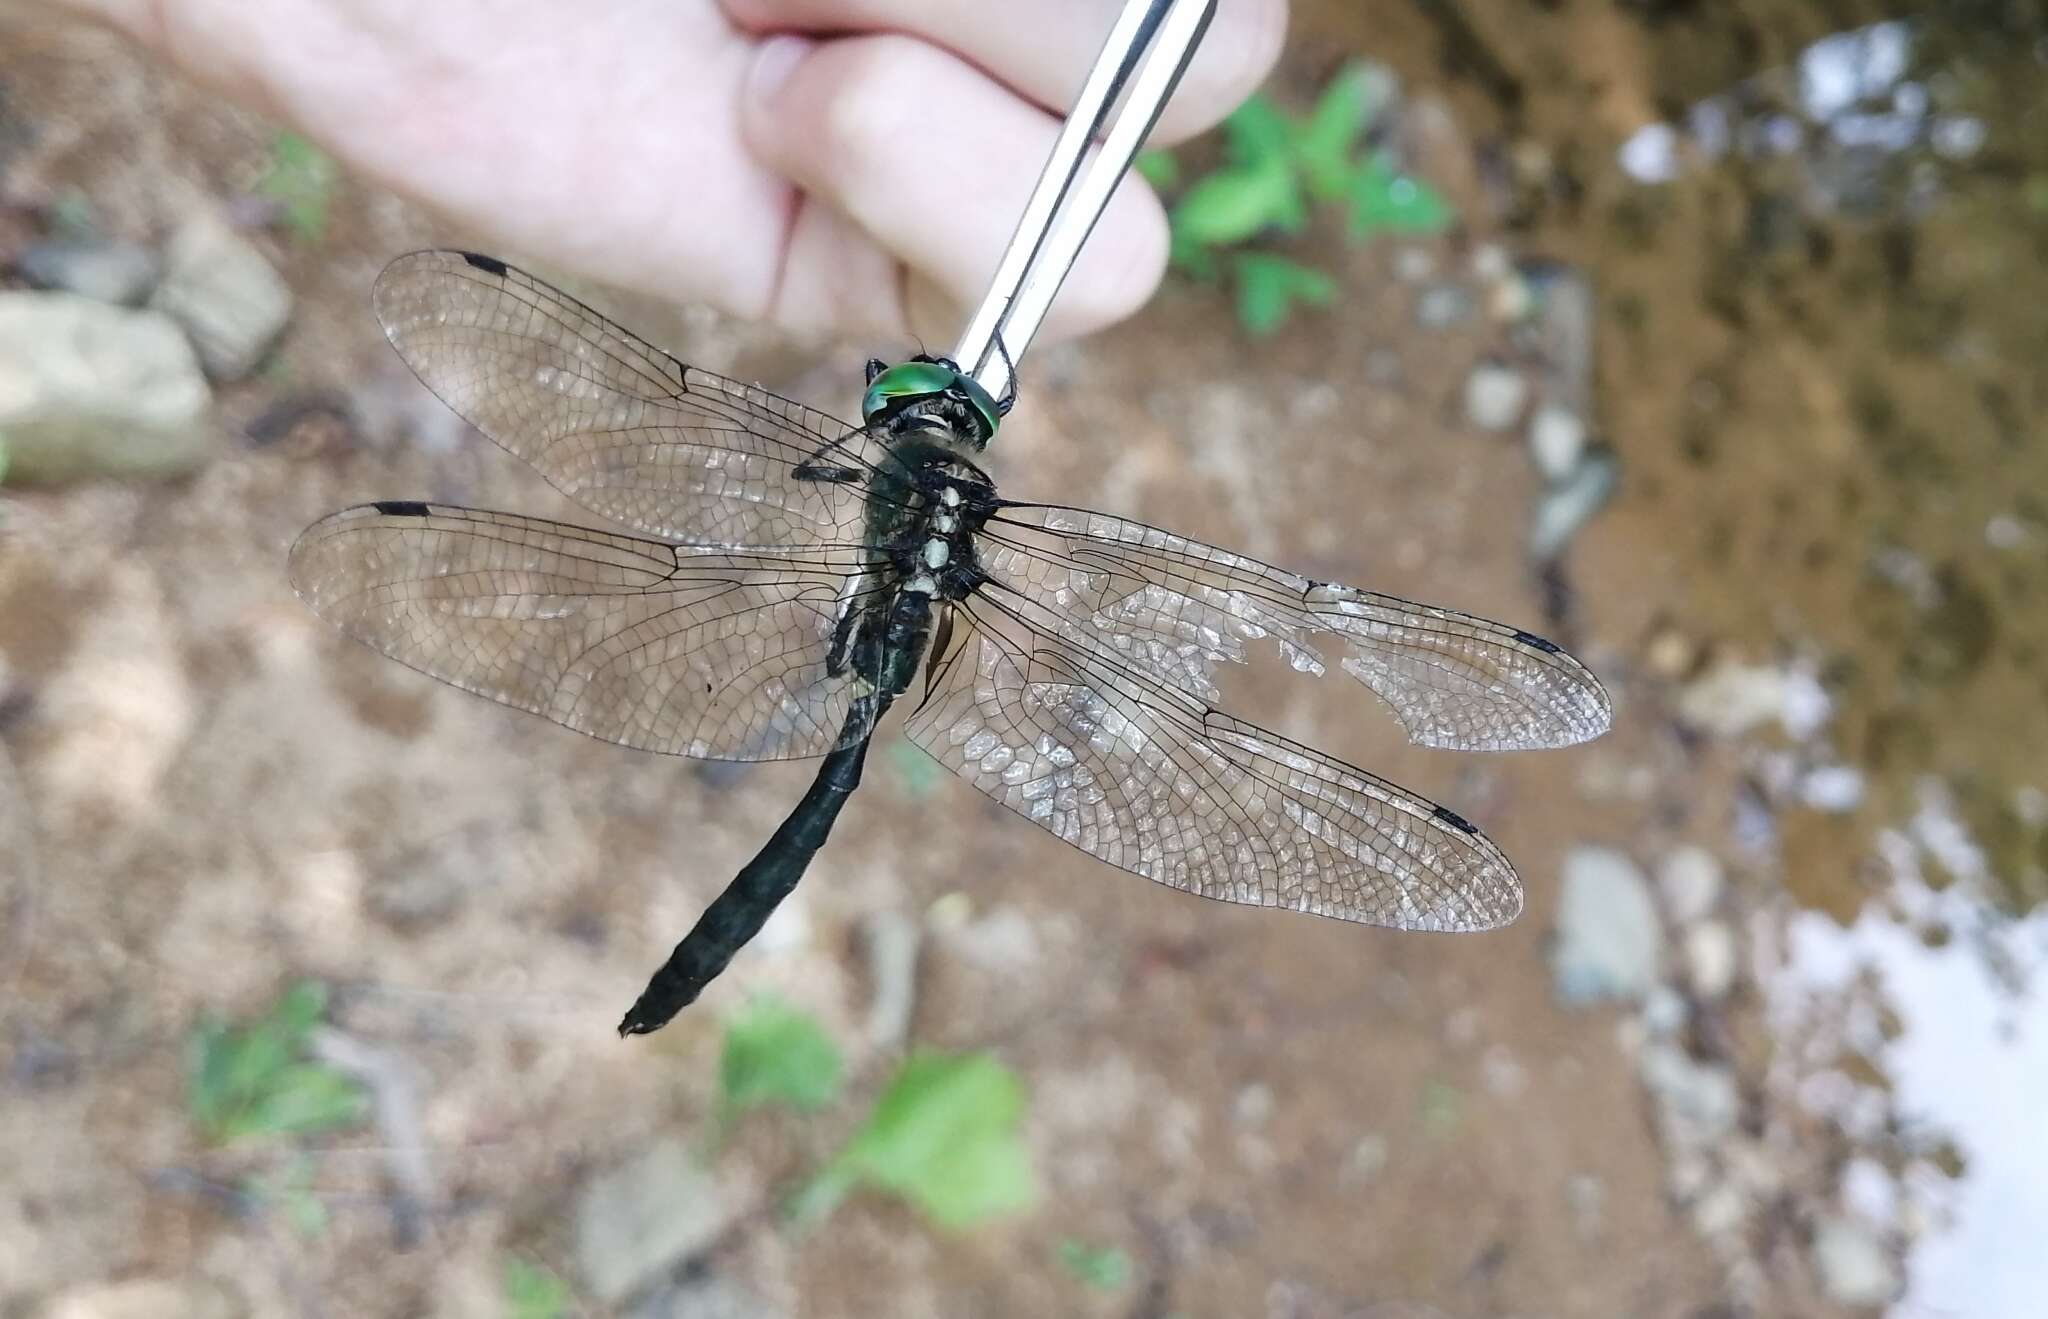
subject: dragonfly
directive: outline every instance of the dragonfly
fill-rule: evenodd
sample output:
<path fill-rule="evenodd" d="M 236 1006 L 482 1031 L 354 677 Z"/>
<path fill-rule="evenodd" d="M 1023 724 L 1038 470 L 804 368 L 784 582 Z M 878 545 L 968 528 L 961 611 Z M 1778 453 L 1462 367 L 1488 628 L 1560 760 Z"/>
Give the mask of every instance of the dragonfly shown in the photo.
<path fill-rule="evenodd" d="M 1298 574 L 1118 515 L 1003 497 L 981 462 L 1016 393 L 993 396 L 948 358 L 870 361 L 857 424 L 678 360 L 544 282 L 487 255 L 431 250 L 397 258 L 374 284 L 373 307 L 392 346 L 441 401 L 613 530 L 429 502 L 384 500 L 334 513 L 307 529 L 289 553 L 292 584 L 317 614 L 385 655 L 452 685 L 625 747 L 689 757 L 750 762 L 822 758 L 810 789 L 655 973 L 618 1028 L 623 1036 L 659 1029 L 720 974 L 804 875 L 854 790 L 881 720 L 900 700 L 908 739 L 993 800 L 1100 862 L 1201 897 L 1408 930 L 1477 932 L 1516 918 L 1523 890 L 1510 860 L 1466 818 L 1375 775 L 1221 709 L 1221 665 L 1277 663 L 1304 676 L 1339 670 L 1375 694 L 1415 744 L 1470 752 L 1571 746 L 1608 729 L 1612 703 L 1594 674 L 1554 643 L 1509 625 Z"/>

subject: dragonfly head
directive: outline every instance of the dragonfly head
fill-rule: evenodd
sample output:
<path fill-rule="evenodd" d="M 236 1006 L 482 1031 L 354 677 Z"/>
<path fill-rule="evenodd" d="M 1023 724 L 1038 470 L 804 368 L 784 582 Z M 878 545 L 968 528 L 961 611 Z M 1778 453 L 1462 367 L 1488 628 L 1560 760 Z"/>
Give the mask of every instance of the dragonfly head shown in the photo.
<path fill-rule="evenodd" d="M 939 423 L 981 449 L 993 437 L 1005 409 L 977 382 L 950 360 L 922 354 L 894 365 L 871 363 L 868 385 L 862 401 L 863 420 L 871 427 L 886 428 L 904 418 Z"/>

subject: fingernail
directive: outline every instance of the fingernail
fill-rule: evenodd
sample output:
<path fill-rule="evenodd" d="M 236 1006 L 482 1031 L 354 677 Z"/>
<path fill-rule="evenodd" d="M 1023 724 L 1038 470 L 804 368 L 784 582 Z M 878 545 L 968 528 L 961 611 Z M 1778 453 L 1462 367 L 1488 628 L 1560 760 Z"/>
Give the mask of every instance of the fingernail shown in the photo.
<path fill-rule="evenodd" d="M 748 96 L 758 104 L 765 104 L 772 101 L 795 68 L 814 49 L 814 42 L 804 38 L 787 35 L 778 35 L 770 38 L 762 44 L 756 53 L 748 81 Z"/>

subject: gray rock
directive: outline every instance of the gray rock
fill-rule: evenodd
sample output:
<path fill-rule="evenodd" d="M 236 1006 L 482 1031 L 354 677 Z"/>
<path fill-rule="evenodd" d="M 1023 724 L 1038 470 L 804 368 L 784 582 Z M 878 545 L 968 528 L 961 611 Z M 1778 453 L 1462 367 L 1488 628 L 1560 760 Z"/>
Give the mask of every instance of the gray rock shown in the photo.
<path fill-rule="evenodd" d="M 235 380 L 247 375 L 282 332 L 292 312 L 292 293 L 261 252 L 250 242 L 223 221 L 209 214 L 190 220 L 175 233 L 165 250 L 165 273 L 150 302 L 185 328 L 209 373 L 220 380 Z"/>
<path fill-rule="evenodd" d="M 1594 846 L 1580 846 L 1566 856 L 1551 959 L 1555 993 L 1561 1002 L 1573 1007 L 1605 999 L 1641 1000 L 1657 982 L 1661 955 L 1659 924 L 1645 877 L 1632 860 L 1616 850 Z"/>
<path fill-rule="evenodd" d="M 168 476 L 186 473 L 203 464 L 213 453 L 214 431 L 206 418 L 212 396 L 189 344 L 173 322 L 156 312 L 125 310 L 68 293 L 0 292 L 0 434 L 6 435 L 10 482 L 49 482 L 107 476 Z"/>
<path fill-rule="evenodd" d="M 1469 423 L 1483 430 L 1498 431 L 1509 429 L 1521 415 L 1530 394 L 1529 382 L 1521 372 L 1502 363 L 1482 361 L 1468 376 L 1464 389 L 1464 410 Z"/>
<path fill-rule="evenodd" d="M 1527 439 L 1533 463 L 1541 476 L 1549 483 L 1561 483 L 1572 474 L 1585 451 L 1587 439 L 1587 426 L 1575 410 L 1556 403 L 1545 403 L 1536 410 L 1528 426 Z"/>
<path fill-rule="evenodd" d="M 1739 951 L 1733 930 L 1725 922 L 1707 919 L 1686 930 L 1681 944 L 1688 986 L 1702 999 L 1717 1000 L 1725 996 L 1733 986 L 1738 968 Z"/>
<path fill-rule="evenodd" d="M 1898 1266 L 1874 1231 L 1849 1218 L 1827 1218 L 1817 1226 L 1812 1246 L 1812 1262 L 1822 1287 L 1831 1300 L 1843 1306 L 1875 1306 L 1885 1304 L 1897 1294 L 1901 1281 Z"/>
<path fill-rule="evenodd" d="M 577 1271 L 597 1298 L 611 1306 L 642 1290 L 679 1265 L 708 1250 L 744 1211 L 735 1194 L 699 1164 L 686 1145 L 679 1141 L 663 1141 L 627 1163 L 593 1179 L 582 1191 L 575 1213 Z"/>
<path fill-rule="evenodd" d="M 1471 318 L 1475 305 L 1473 295 L 1460 284 L 1449 281 L 1435 281 L 1424 286 L 1418 293 L 1415 308 L 1415 320 L 1420 327 L 1433 330 L 1449 328 L 1463 323 Z"/>
<path fill-rule="evenodd" d="M 83 242 L 48 240 L 27 245 L 15 263 L 24 280 L 37 288 L 71 292 L 106 304 L 138 306 L 147 298 L 158 280 L 160 265 L 155 253 L 139 245 L 119 242 Z"/>
<path fill-rule="evenodd" d="M 1579 530 L 1604 506 L 1618 482 L 1619 466 L 1612 453 L 1602 445 L 1589 449 L 1566 479 L 1550 487 L 1537 502 L 1530 522 L 1529 549 L 1533 558 L 1546 562 L 1557 557 Z"/>
<path fill-rule="evenodd" d="M 1721 863 L 1706 849 L 1692 845 L 1683 845 L 1666 854 L 1658 868 L 1658 884 L 1672 921 L 1683 926 L 1699 920 L 1712 911 L 1719 899 L 1724 884 Z"/>
<path fill-rule="evenodd" d="M 1667 1140 L 1676 1149 L 1712 1149 L 1734 1129 L 1740 1114 L 1740 1090 L 1733 1072 L 1724 1064 L 1696 1060 L 1682 1048 L 1672 1043 L 1654 1042 L 1645 1046 L 1638 1058 L 1638 1074 L 1657 1103 L 1662 1129 Z"/>

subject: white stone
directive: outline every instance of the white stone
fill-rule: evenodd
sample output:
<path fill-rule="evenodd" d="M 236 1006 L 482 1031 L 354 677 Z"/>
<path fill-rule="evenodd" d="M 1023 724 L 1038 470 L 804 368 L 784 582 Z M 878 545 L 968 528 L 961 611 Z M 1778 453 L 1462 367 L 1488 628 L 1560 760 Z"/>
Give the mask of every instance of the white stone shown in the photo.
<path fill-rule="evenodd" d="M 124 309 L 66 293 L 0 292 L 0 433 L 7 437 L 10 480 L 46 482 L 106 476 L 164 476 L 188 473 L 212 456 L 213 430 L 206 417 L 212 396 L 191 348 L 176 324 L 160 313 Z"/>
<path fill-rule="evenodd" d="M 1524 411 L 1530 391 L 1529 382 L 1520 371 L 1501 363 L 1483 362 L 1474 368 L 1466 380 L 1464 391 L 1464 409 L 1468 420 L 1481 430 L 1500 431 L 1510 428 Z"/>
<path fill-rule="evenodd" d="M 1671 919 L 1675 924 L 1686 925 L 1699 920 L 1711 912 L 1718 902 L 1723 886 L 1723 872 L 1720 862 L 1704 848 L 1694 845 L 1683 845 L 1666 854 L 1658 868 L 1658 884 Z"/>
<path fill-rule="evenodd" d="M 1724 997 L 1733 986 L 1737 970 L 1738 950 L 1735 936 L 1729 925 L 1719 920 L 1707 920 L 1693 925 L 1685 932 L 1682 948 L 1688 984 L 1699 997 L 1711 1001 Z"/>
<path fill-rule="evenodd" d="M 1536 410 L 1529 424 L 1527 438 L 1532 459 L 1540 475 L 1548 482 L 1560 482 L 1573 471 L 1584 452 L 1587 438 L 1586 424 L 1575 410 L 1556 403 L 1545 403 Z"/>
<path fill-rule="evenodd" d="M 1878 1306 L 1889 1302 L 1899 1290 L 1900 1278 L 1896 1264 L 1873 1230 L 1849 1219 L 1832 1218 L 1823 1220 L 1816 1229 L 1812 1249 L 1813 1264 L 1825 1293 L 1837 1304 L 1845 1306 Z"/>
<path fill-rule="evenodd" d="M 236 380 L 250 373 L 282 332 L 292 313 L 292 297 L 289 288 L 255 245 L 218 217 L 206 212 L 183 224 L 165 247 L 165 272 L 149 303 L 184 326 L 209 373 L 218 379 Z"/>
<path fill-rule="evenodd" d="M 1608 847 L 1580 846 L 1566 855 L 1551 959 L 1555 992 L 1569 1006 L 1605 999 L 1641 1000 L 1657 982 L 1661 956 L 1659 923 L 1644 875 L 1629 857 Z"/>

